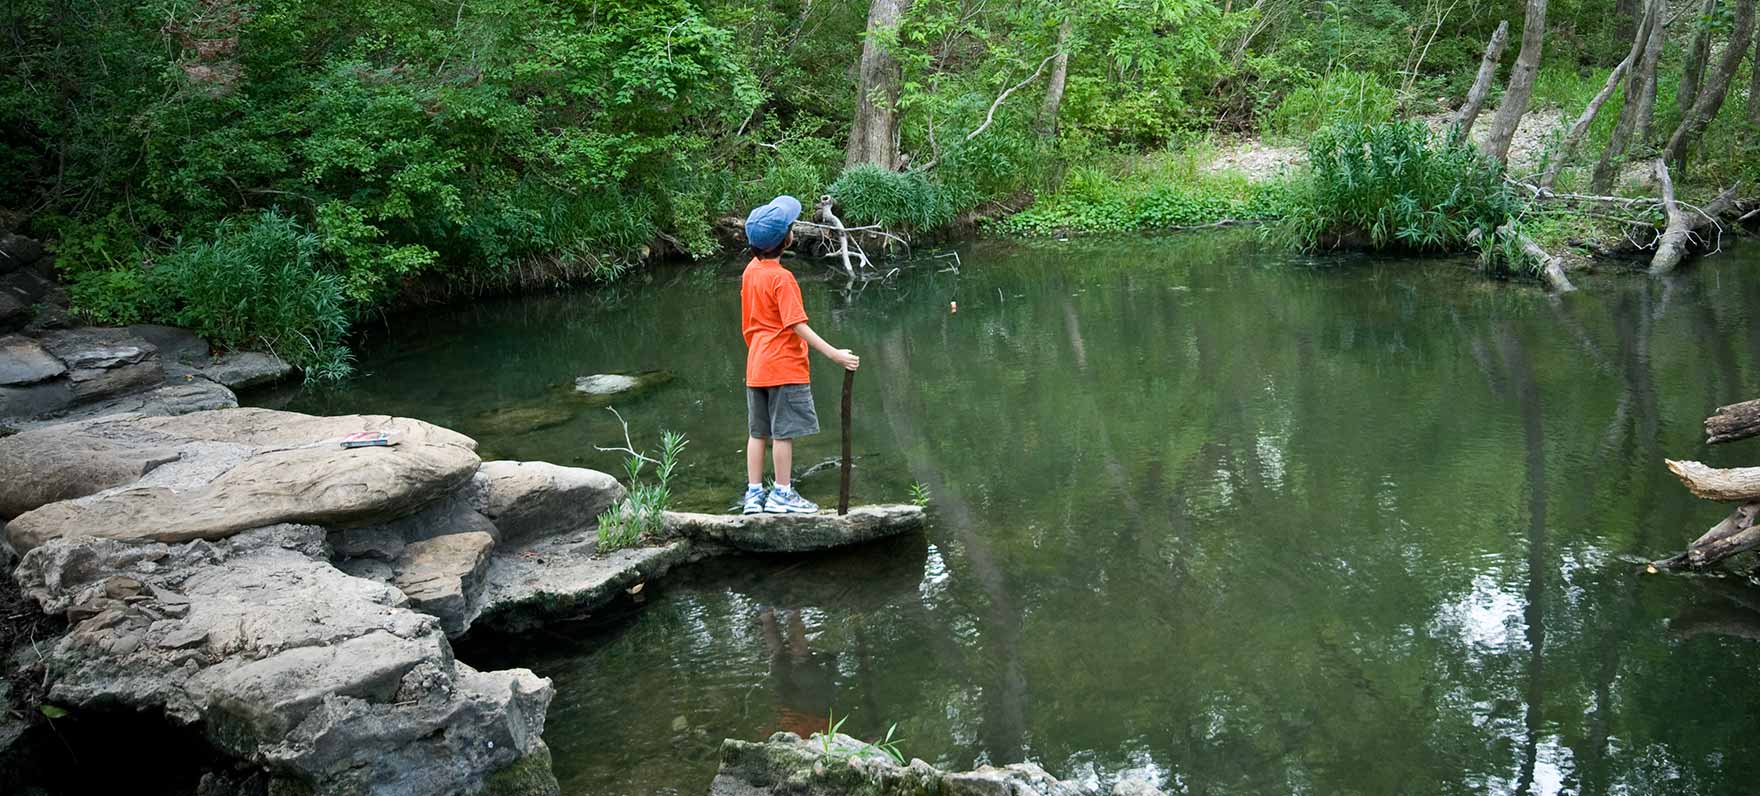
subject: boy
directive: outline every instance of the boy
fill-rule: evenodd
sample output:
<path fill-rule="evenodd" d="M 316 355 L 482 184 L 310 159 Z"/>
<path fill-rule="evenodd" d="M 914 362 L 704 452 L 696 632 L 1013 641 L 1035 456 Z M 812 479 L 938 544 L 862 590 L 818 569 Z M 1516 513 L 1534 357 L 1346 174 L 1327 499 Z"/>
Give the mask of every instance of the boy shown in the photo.
<path fill-rule="evenodd" d="M 747 488 L 741 502 L 743 513 L 816 513 L 818 506 L 800 496 L 791 486 L 792 440 L 820 431 L 809 383 L 808 345 L 847 370 L 856 370 L 860 359 L 848 350 L 834 348 L 808 327 L 799 287 L 793 275 L 781 265 L 780 256 L 792 241 L 792 225 L 801 212 L 800 202 L 785 194 L 751 211 L 746 221 L 746 237 L 754 256 L 743 273 L 741 291 L 743 336 L 748 347 L 746 374 L 748 413 Z M 766 494 L 762 484 L 765 440 L 772 442 L 775 488 Z"/>

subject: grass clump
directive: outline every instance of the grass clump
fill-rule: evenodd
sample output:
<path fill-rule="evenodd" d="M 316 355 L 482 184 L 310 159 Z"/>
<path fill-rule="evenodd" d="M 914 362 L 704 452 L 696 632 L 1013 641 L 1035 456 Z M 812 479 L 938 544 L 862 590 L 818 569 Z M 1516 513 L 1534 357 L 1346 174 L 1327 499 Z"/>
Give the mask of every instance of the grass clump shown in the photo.
<path fill-rule="evenodd" d="M 670 484 L 689 440 L 681 433 L 666 430 L 663 434 L 659 460 L 651 459 L 641 452 L 629 451 L 625 461 L 628 489 L 628 498 L 602 513 L 598 519 L 597 552 L 604 553 L 635 546 L 646 539 L 658 538 L 663 530 L 663 515 L 671 499 Z M 655 464 L 655 483 L 642 482 L 642 473 L 648 463 Z"/>
<path fill-rule="evenodd" d="M 850 225 L 877 224 L 889 230 L 930 230 L 951 225 L 959 213 L 971 205 L 962 200 L 959 192 L 921 172 L 895 172 L 872 165 L 860 165 L 844 171 L 827 190 L 840 207 L 843 220 Z"/>
<path fill-rule="evenodd" d="M 1303 138 L 1324 128 L 1341 124 L 1369 126 L 1384 123 L 1393 119 L 1398 107 L 1395 91 L 1382 83 L 1374 74 L 1351 71 L 1335 71 L 1310 84 L 1291 91 L 1268 115 L 1266 126 L 1272 134 L 1289 138 Z"/>
<path fill-rule="evenodd" d="M 1185 151 L 1072 168 L 1060 188 L 1042 195 L 1028 208 L 995 224 L 997 231 L 1023 236 L 1154 231 L 1234 221 L 1263 221 L 1281 216 L 1289 189 L 1287 181 L 1278 178 L 1256 183 L 1241 174 L 1208 172 L 1203 169 L 1204 154 Z"/>
<path fill-rule="evenodd" d="M 1291 196 L 1290 207 L 1276 233 L 1307 252 L 1346 244 L 1364 249 L 1433 252 L 1465 250 L 1490 237 L 1496 228 L 1517 214 L 1520 201 L 1504 181 L 1502 167 L 1456 135 L 1433 134 L 1422 122 L 1412 121 L 1372 125 L 1342 124 L 1318 132 L 1309 147 L 1310 171 Z"/>

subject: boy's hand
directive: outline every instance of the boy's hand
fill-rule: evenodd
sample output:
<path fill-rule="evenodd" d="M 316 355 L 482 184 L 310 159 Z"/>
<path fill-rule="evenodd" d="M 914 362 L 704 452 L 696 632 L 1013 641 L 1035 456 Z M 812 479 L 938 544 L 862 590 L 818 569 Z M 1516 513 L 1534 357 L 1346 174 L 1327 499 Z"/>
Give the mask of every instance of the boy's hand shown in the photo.
<path fill-rule="evenodd" d="M 860 358 L 848 349 L 839 349 L 830 358 L 835 362 L 848 370 L 853 371 L 857 370 L 860 362 Z"/>

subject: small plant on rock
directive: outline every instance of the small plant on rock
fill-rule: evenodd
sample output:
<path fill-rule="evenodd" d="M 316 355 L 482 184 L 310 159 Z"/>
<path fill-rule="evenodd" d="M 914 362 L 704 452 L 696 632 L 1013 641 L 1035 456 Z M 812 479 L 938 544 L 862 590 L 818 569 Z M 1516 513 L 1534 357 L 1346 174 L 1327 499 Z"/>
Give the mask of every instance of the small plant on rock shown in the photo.
<path fill-rule="evenodd" d="M 644 540 L 661 536 L 664 524 L 664 513 L 670 502 L 670 483 L 677 470 L 688 440 L 684 434 L 671 431 L 663 432 L 661 450 L 657 460 L 632 447 L 625 422 L 626 447 L 601 449 L 626 453 L 625 467 L 628 498 L 600 514 L 598 521 L 597 552 L 606 553 L 637 545 Z M 648 464 L 654 464 L 656 479 L 654 483 L 644 483 L 641 475 Z"/>

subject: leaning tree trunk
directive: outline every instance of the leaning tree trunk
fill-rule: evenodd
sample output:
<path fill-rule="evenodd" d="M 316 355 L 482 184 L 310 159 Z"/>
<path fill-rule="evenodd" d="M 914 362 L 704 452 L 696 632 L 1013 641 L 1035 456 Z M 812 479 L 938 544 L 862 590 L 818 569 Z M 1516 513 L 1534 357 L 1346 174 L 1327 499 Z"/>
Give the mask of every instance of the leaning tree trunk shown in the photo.
<path fill-rule="evenodd" d="M 1066 17 L 1060 25 L 1056 46 L 1057 50 L 1053 60 L 1048 86 L 1037 124 L 1037 131 L 1041 137 L 1050 138 L 1055 137 L 1058 127 L 1058 118 L 1067 80 L 1070 47 L 1073 23 L 1071 18 Z"/>
<path fill-rule="evenodd" d="M 1734 26 L 1727 46 L 1715 69 L 1708 75 L 1689 112 L 1684 116 L 1669 140 L 1663 156 L 1678 169 L 1684 170 L 1686 153 L 1702 134 L 1723 103 L 1730 83 L 1741 63 L 1747 56 L 1754 24 L 1756 0 L 1738 0 Z"/>
<path fill-rule="evenodd" d="M 1677 198 L 1669 170 L 1664 159 L 1656 158 L 1654 165 L 1655 174 L 1661 188 L 1663 207 L 1667 219 L 1665 229 L 1658 238 L 1656 251 L 1650 264 L 1650 273 L 1660 275 L 1672 271 L 1686 255 L 1694 239 L 1694 235 L 1700 228 L 1717 224 L 1716 218 L 1732 206 L 1739 184 L 1728 189 L 1695 212 L 1688 212 L 1682 208 Z"/>
<path fill-rule="evenodd" d="M 1747 103 L 1747 119 L 1750 125 L 1760 126 L 1760 35 L 1755 35 L 1755 44 L 1754 59 L 1751 65 L 1751 74 L 1750 85 Z"/>
<path fill-rule="evenodd" d="M 872 163 L 889 170 L 897 166 L 899 123 L 897 105 L 901 79 L 899 65 L 884 43 L 885 34 L 896 29 L 912 0 L 873 0 L 870 6 L 865 38 L 859 65 L 857 107 L 846 152 L 846 167 Z"/>
<path fill-rule="evenodd" d="M 1471 130 L 1489 94 L 1503 52 L 1507 43 L 1508 31 L 1508 20 L 1499 23 L 1488 43 L 1478 72 L 1465 101 L 1454 121 L 1456 127 L 1464 138 Z"/>
<path fill-rule="evenodd" d="M 1538 181 L 1538 187 L 1543 190 L 1550 190 L 1563 166 L 1573 155 L 1590 128 L 1599 111 L 1618 87 L 1621 79 L 1638 53 L 1634 53 L 1615 67 L 1603 87 L 1591 101 L 1569 130 Z"/>
<path fill-rule="evenodd" d="M 1507 162 L 1508 151 L 1515 132 L 1528 107 L 1541 58 L 1546 22 L 1546 11 L 1548 0 L 1528 0 L 1521 47 L 1502 101 L 1494 116 L 1489 136 L 1485 143 L 1485 152 L 1501 162 Z"/>
<path fill-rule="evenodd" d="M 1641 63 L 1645 71 L 1645 78 L 1642 84 L 1635 116 L 1634 140 L 1640 142 L 1650 141 L 1655 111 L 1658 86 L 1657 68 L 1665 48 L 1667 24 L 1663 19 L 1666 4 L 1665 0 L 1658 4 L 1655 21 L 1652 26 Z"/>
<path fill-rule="evenodd" d="M 1591 190 L 1595 193 L 1607 193 L 1616 177 L 1626 148 L 1642 117 L 1647 116 L 1644 98 L 1654 82 L 1656 63 L 1660 56 L 1662 41 L 1661 31 L 1662 25 L 1661 14 L 1665 0 L 1650 0 L 1635 36 L 1632 51 L 1641 53 L 1627 80 L 1623 107 L 1613 130 L 1591 177 Z"/>
<path fill-rule="evenodd" d="M 1698 94 L 1705 69 L 1709 59 L 1712 37 L 1712 23 L 1718 0 L 1705 0 L 1696 33 L 1686 54 L 1677 96 L 1677 102 L 1680 114 L 1684 119 L 1691 109 Z"/>

